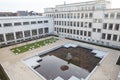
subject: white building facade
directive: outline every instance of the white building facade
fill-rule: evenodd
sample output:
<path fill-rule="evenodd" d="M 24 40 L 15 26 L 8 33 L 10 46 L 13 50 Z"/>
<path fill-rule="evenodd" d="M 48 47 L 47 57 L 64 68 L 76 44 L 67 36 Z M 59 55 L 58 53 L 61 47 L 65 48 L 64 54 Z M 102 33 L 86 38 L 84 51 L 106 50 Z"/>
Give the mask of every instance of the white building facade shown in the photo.
<path fill-rule="evenodd" d="M 22 42 L 25 41 L 39 38 L 46 35 L 52 34 L 54 29 L 53 26 L 53 18 L 42 17 L 36 16 L 28 16 L 24 17 L 26 16 L 22 17 L 22 16 L 20 17 L 0 17 L 0 45 L 1 47 L 6 45 L 10 45 L 16 43 Z"/>
<path fill-rule="evenodd" d="M 64 37 L 78 40 L 83 41 L 100 45 L 107 46 L 115 48 L 119 48 L 120 50 L 120 9 L 112 9 L 110 8 L 111 4 L 110 1 L 102 0 L 97 0 L 95 1 L 84 2 L 78 3 L 68 4 L 58 5 L 54 8 L 45 8 L 45 15 L 48 17 L 53 17 L 54 23 L 54 34 L 59 35 Z"/>

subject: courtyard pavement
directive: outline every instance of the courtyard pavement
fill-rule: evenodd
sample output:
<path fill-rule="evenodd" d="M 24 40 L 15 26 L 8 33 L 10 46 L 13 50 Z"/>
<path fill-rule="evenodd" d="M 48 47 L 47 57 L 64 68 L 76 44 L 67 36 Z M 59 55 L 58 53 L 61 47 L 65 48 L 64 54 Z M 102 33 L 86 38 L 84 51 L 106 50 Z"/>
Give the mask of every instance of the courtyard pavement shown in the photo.
<path fill-rule="evenodd" d="M 61 45 L 67 43 L 73 43 L 78 44 L 84 46 L 90 47 L 96 49 L 108 52 L 109 53 L 106 57 L 102 62 L 96 69 L 93 73 L 93 74 L 90 75 L 88 80 L 117 80 L 117 77 L 120 70 L 120 66 L 116 65 L 117 60 L 120 55 L 120 51 L 114 50 L 111 49 L 98 46 L 85 43 L 75 41 L 64 39 L 61 38 L 61 39 L 54 43 L 44 46 L 40 48 L 39 48 L 29 51 L 16 55 L 13 53 L 12 52 L 10 49 L 15 47 L 27 44 L 32 42 L 36 42 L 34 41 L 28 42 L 15 45 L 7 47 L 1 48 L 0 49 L 0 64 L 2 64 L 5 70 L 8 74 L 10 76 L 11 80 L 42 80 L 42 78 L 41 78 L 30 69 L 29 68 L 29 67 L 25 65 L 22 61 L 24 59 L 32 56 L 36 54 L 37 52 L 42 51 L 46 49 L 52 48 L 52 47 Z M 47 38 L 44 38 L 42 39 L 37 40 L 37 41 L 42 40 Z"/>

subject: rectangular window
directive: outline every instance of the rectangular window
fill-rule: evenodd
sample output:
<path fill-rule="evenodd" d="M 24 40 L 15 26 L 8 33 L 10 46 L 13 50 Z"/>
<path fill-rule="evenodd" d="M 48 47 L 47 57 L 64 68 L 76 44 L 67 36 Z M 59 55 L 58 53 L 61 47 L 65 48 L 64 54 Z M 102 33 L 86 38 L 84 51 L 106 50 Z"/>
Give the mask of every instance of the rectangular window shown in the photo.
<path fill-rule="evenodd" d="M 119 37 L 119 43 L 120 41 L 120 35 Z"/>
<path fill-rule="evenodd" d="M 3 34 L 0 34 L 0 42 L 4 42 L 4 38 Z"/>
<path fill-rule="evenodd" d="M 81 12 L 81 18 L 85 17 L 84 16 L 83 12 L 82 14 Z"/>
<path fill-rule="evenodd" d="M 48 20 L 45 20 L 44 23 L 48 23 Z"/>
<path fill-rule="evenodd" d="M 89 30 L 88 35 L 88 37 L 91 37 L 91 32 Z"/>
<path fill-rule="evenodd" d="M 96 28 L 93 28 L 93 32 L 96 32 Z"/>
<path fill-rule="evenodd" d="M 77 30 L 77 35 L 79 35 L 79 30 Z"/>
<path fill-rule="evenodd" d="M 14 40 L 14 34 L 12 33 L 7 33 L 6 35 L 6 39 L 7 41 Z"/>
<path fill-rule="evenodd" d="M 32 36 L 37 35 L 37 29 L 33 29 L 32 32 Z"/>
<path fill-rule="evenodd" d="M 103 25 L 103 29 L 107 29 L 107 23 L 104 23 Z"/>
<path fill-rule="evenodd" d="M 12 23 L 5 23 L 3 24 L 5 28 L 6 27 L 12 26 Z"/>
<path fill-rule="evenodd" d="M 117 41 L 117 35 L 113 35 L 113 41 Z"/>
<path fill-rule="evenodd" d="M 120 19 L 120 13 L 117 13 L 117 17 L 115 18 Z"/>
<path fill-rule="evenodd" d="M 31 24 L 36 24 L 36 21 L 31 21 Z"/>
<path fill-rule="evenodd" d="M 79 22 L 77 22 L 77 27 L 79 27 Z"/>
<path fill-rule="evenodd" d="M 113 19 L 115 15 L 116 14 L 112 13 L 110 14 L 110 18 L 112 18 Z"/>
<path fill-rule="evenodd" d="M 18 22 L 14 23 L 14 26 L 20 26 L 21 24 L 21 22 Z"/>
<path fill-rule="evenodd" d="M 106 34 L 104 33 L 102 33 L 102 39 L 105 39 L 106 38 Z"/>
<path fill-rule="evenodd" d="M 85 13 L 85 18 L 88 18 L 88 13 Z"/>
<path fill-rule="evenodd" d="M 43 28 L 39 28 L 38 31 L 39 34 L 43 34 Z M 56 27 L 55 30 L 57 31 Z"/>
<path fill-rule="evenodd" d="M 43 21 L 38 21 L 38 24 L 41 24 L 42 22 Z"/>
<path fill-rule="evenodd" d="M 23 25 L 29 25 L 29 22 L 23 22 Z"/>
<path fill-rule="evenodd" d="M 99 29 L 96 31 L 100 33 L 101 31 L 101 29 Z"/>
<path fill-rule="evenodd" d="M 49 28 L 44 28 L 45 33 L 49 33 Z M 61 31 L 61 30 L 60 29 L 60 31 Z"/>
<path fill-rule="evenodd" d="M 114 29 L 117 30 L 119 30 L 119 24 L 116 24 Z"/>
<path fill-rule="evenodd" d="M 74 22 L 74 27 L 76 27 L 76 22 Z"/>
<path fill-rule="evenodd" d="M 108 14 L 107 13 L 103 15 L 105 16 L 103 17 L 108 18 Z"/>
<path fill-rule="evenodd" d="M 84 31 L 84 36 L 87 36 L 87 31 Z"/>
<path fill-rule="evenodd" d="M 111 40 L 111 34 L 108 34 L 107 36 L 107 40 Z"/>
<path fill-rule="evenodd" d="M 92 27 L 92 23 L 90 22 L 89 24 L 89 28 L 91 28 Z"/>
<path fill-rule="evenodd" d="M 92 18 L 93 16 L 93 14 L 91 13 L 89 13 L 89 17 Z"/>
<path fill-rule="evenodd" d="M 1 27 L 2 27 L 1 23 L 0 26 Z"/>
<path fill-rule="evenodd" d="M 81 22 L 81 27 L 83 27 L 83 22 Z"/>
<path fill-rule="evenodd" d="M 80 31 L 80 35 L 83 35 L 83 31 Z"/>
<path fill-rule="evenodd" d="M 109 24 L 109 30 L 112 30 L 113 28 L 113 24 Z"/>

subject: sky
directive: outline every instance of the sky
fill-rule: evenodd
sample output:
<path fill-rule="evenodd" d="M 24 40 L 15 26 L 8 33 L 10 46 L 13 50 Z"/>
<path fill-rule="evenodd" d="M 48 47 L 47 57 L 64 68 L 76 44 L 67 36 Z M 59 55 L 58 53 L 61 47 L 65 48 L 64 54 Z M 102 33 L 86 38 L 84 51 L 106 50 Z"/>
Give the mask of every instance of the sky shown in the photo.
<path fill-rule="evenodd" d="M 43 12 L 44 12 L 44 8 L 51 7 L 55 7 L 55 5 L 64 4 L 65 1 L 67 5 L 69 3 L 83 2 L 88 1 L 92 1 L 90 0 L 0 0 L 0 12 L 14 12 L 22 10 L 27 11 Z M 111 7 L 114 8 L 120 8 L 120 0 L 108 0 L 111 1 Z"/>

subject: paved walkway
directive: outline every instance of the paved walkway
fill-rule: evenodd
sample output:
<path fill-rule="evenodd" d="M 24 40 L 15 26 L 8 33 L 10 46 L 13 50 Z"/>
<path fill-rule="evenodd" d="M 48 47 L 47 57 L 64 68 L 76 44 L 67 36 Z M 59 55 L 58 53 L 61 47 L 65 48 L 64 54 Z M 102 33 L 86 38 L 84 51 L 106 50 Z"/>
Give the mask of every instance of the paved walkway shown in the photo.
<path fill-rule="evenodd" d="M 89 80 L 116 80 L 117 78 L 118 73 L 120 70 L 120 66 L 116 65 L 116 61 L 117 61 L 119 54 L 120 56 L 120 51 L 110 49 L 97 46 L 89 44 L 88 44 L 74 41 L 63 39 L 58 40 L 56 43 L 55 43 L 39 48 L 29 51 L 16 55 L 11 52 L 10 49 L 14 47 L 15 47 L 29 43 L 31 42 L 23 43 L 19 44 L 3 48 L 0 48 L 0 64 L 2 64 L 4 68 L 7 72 L 11 78 L 13 80 L 42 80 L 41 78 L 25 65 L 22 61 L 24 59 L 31 56 L 36 54 L 38 52 L 52 47 L 55 46 L 70 42 L 73 43 L 74 43 L 84 46 L 91 47 L 95 49 L 99 49 L 100 50 L 109 52 L 109 54 L 108 55 L 100 65 L 101 66 L 98 66 L 94 73 L 90 76 Z M 42 40 L 41 38 L 40 40 Z M 34 42 L 33 40 L 32 42 Z"/>

